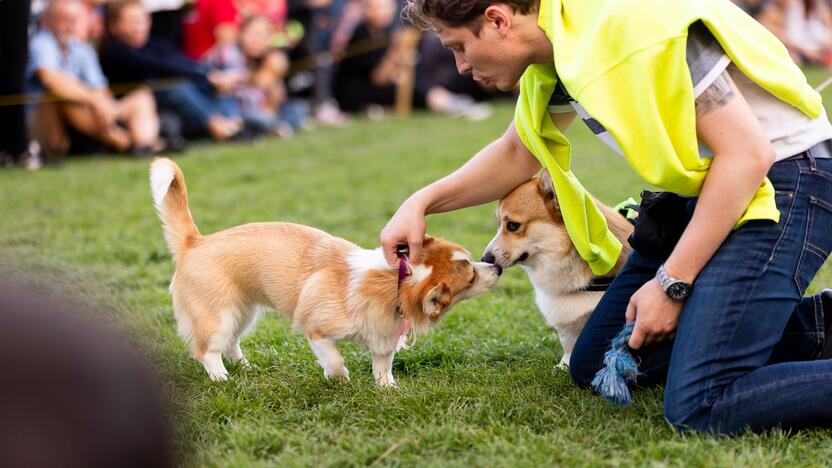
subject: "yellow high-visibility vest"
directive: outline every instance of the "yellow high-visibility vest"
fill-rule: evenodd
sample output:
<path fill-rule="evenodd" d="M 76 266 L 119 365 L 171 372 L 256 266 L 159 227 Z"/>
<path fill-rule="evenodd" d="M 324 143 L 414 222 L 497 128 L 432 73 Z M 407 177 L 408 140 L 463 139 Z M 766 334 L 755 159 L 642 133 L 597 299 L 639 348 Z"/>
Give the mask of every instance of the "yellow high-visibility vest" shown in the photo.
<path fill-rule="evenodd" d="M 646 182 L 684 196 L 698 196 L 712 160 L 700 157 L 696 133 L 693 86 L 686 60 L 687 27 L 700 20 L 705 24 L 735 65 L 756 84 L 812 118 L 817 118 L 822 112 L 821 96 L 807 83 L 805 75 L 791 59 L 784 45 L 772 34 L 728 0 L 540 0 L 538 24 L 552 42 L 555 63 L 529 66 L 521 78 L 521 90 L 515 113 L 516 128 L 522 141 L 550 173 L 567 230 L 580 255 L 588 262 L 595 274 L 605 274 L 613 267 L 622 246 L 609 230 L 604 218 L 570 168 L 570 143 L 551 121 L 547 105 L 559 80 L 575 100 L 614 137 L 628 162 Z M 779 221 L 772 184 L 766 178 L 735 227 L 753 219 Z"/>

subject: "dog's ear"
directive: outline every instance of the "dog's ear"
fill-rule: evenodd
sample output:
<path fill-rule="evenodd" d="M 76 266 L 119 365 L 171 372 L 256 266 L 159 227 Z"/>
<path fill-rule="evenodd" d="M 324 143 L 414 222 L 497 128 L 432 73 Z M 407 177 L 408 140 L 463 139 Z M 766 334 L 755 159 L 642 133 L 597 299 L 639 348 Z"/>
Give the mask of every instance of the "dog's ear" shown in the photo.
<path fill-rule="evenodd" d="M 423 300 L 422 306 L 424 314 L 431 316 L 437 317 L 450 305 L 452 298 L 451 292 L 447 284 L 443 282 L 441 282 L 428 291 Z"/>
<path fill-rule="evenodd" d="M 561 213 L 552 181 L 548 171 L 544 169 L 541 173 L 538 179 L 537 189 L 550 213 L 552 214 L 555 219 L 561 218 Z"/>

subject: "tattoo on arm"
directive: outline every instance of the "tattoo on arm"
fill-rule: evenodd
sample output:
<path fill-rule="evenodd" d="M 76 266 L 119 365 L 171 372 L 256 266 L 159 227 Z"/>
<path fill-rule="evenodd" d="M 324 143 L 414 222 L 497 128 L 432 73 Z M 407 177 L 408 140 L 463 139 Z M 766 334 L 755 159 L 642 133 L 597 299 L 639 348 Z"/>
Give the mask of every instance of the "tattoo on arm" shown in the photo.
<path fill-rule="evenodd" d="M 726 70 L 695 100 L 696 117 L 700 117 L 715 109 L 722 107 L 736 95 L 733 86 L 733 82 Z"/>

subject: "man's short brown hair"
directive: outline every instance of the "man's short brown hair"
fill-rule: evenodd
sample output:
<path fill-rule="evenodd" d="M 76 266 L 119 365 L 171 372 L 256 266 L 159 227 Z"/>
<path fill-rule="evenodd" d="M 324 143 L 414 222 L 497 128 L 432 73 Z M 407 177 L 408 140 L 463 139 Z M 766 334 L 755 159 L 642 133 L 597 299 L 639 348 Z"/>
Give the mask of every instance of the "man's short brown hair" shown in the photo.
<path fill-rule="evenodd" d="M 481 16 L 489 5 L 500 3 L 508 5 L 516 12 L 527 14 L 537 6 L 537 0 L 408 0 L 402 11 L 402 16 L 404 20 L 411 23 L 421 30 L 436 29 L 436 21 L 451 27 L 468 26 L 474 33 L 478 33 L 481 25 Z"/>
<path fill-rule="evenodd" d="M 112 0 L 107 3 L 106 8 L 105 20 L 107 25 L 112 25 L 118 22 L 121 18 L 122 12 L 128 7 L 136 5 L 144 9 L 144 6 L 140 0 Z"/>

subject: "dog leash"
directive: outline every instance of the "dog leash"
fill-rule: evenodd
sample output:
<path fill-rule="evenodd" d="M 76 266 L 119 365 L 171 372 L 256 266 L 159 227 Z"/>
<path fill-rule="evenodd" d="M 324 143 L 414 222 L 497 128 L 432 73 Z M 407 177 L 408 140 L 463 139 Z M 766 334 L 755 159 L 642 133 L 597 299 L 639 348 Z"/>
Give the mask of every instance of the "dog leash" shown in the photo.
<path fill-rule="evenodd" d="M 405 318 L 404 313 L 399 302 L 399 295 L 401 291 L 401 284 L 411 275 L 407 265 L 409 250 L 407 246 L 397 246 L 396 254 L 399 261 L 397 289 L 397 310 L 399 317 L 398 339 L 395 352 L 397 352 L 403 348 L 406 350 L 411 348 L 415 342 L 415 336 L 411 343 L 408 343 L 407 335 L 412 330 L 412 326 L 407 318 Z"/>

